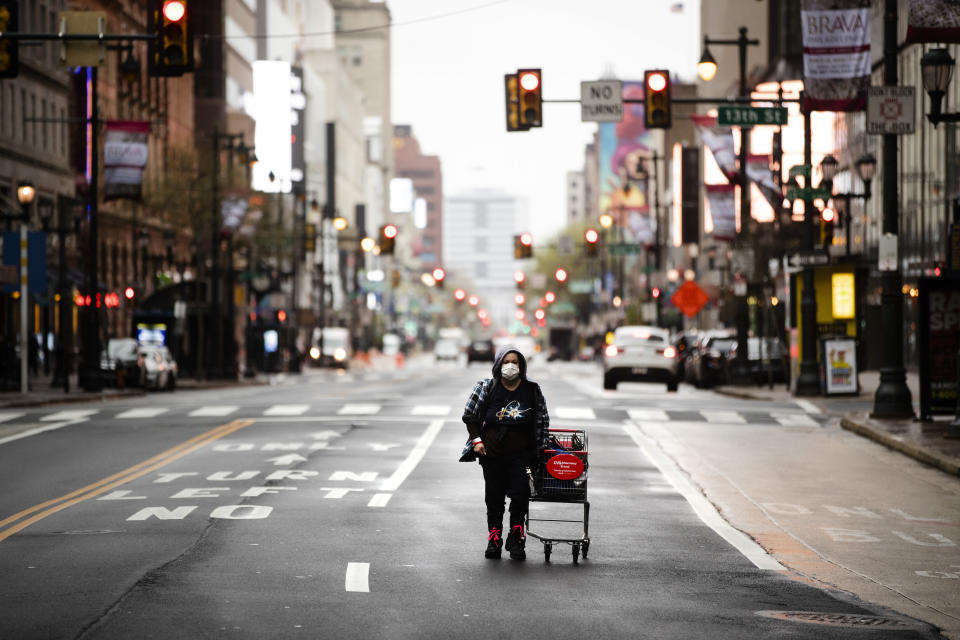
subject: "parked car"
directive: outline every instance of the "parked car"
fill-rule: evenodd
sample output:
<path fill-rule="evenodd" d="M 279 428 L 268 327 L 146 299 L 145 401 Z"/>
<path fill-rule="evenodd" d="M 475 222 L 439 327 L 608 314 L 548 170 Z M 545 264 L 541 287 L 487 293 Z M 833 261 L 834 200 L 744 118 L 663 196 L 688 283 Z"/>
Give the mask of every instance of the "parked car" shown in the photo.
<path fill-rule="evenodd" d="M 106 374 L 108 383 L 120 386 L 145 386 L 145 376 L 144 361 L 140 346 L 135 338 L 112 338 L 107 341 L 106 349 L 101 352 L 101 368 Z"/>
<path fill-rule="evenodd" d="M 736 350 L 736 336 L 730 331 L 708 331 L 700 335 L 695 349 L 686 361 L 685 379 L 701 389 L 726 382 L 727 377 L 727 361 Z"/>
<path fill-rule="evenodd" d="M 147 388 L 171 390 L 175 390 L 178 374 L 178 366 L 167 346 L 150 345 L 141 347 L 144 362 L 145 384 Z"/>
<path fill-rule="evenodd" d="M 461 353 L 459 345 L 456 340 L 449 338 L 441 338 L 434 344 L 434 357 L 437 362 L 446 360 L 457 361 Z"/>
<path fill-rule="evenodd" d="M 322 328 L 316 327 L 313 331 L 309 353 L 310 363 L 314 366 L 330 366 L 347 369 L 350 355 L 350 343 L 348 330 L 343 327 L 328 327 Z M 322 338 L 323 343 L 321 352 L 320 343 Z"/>
<path fill-rule="evenodd" d="M 687 360 L 696 348 L 698 332 L 696 331 L 679 332 L 673 341 L 673 345 L 677 353 L 677 374 L 678 380 L 685 381 L 685 369 Z"/>
<path fill-rule="evenodd" d="M 493 362 L 495 357 L 493 341 L 489 339 L 473 339 L 467 349 L 467 358 L 468 364 L 475 361 L 482 362 Z"/>
<path fill-rule="evenodd" d="M 616 389 L 619 382 L 629 381 L 642 382 L 659 382 L 666 383 L 668 391 L 676 391 L 678 386 L 676 367 L 676 350 L 670 343 L 668 330 L 657 327 L 637 325 L 619 327 L 614 332 L 613 343 L 606 346 L 604 350 L 603 365 L 604 370 L 603 381 L 604 389 Z"/>

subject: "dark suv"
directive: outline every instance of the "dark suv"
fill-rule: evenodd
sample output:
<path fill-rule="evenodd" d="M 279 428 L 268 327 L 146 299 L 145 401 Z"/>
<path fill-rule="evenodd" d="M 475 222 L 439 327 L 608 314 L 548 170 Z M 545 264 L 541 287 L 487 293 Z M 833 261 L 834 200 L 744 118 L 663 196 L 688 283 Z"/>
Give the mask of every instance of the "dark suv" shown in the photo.
<path fill-rule="evenodd" d="M 475 361 L 493 362 L 495 354 L 492 340 L 486 339 L 472 340 L 467 350 L 467 358 L 468 364 Z"/>

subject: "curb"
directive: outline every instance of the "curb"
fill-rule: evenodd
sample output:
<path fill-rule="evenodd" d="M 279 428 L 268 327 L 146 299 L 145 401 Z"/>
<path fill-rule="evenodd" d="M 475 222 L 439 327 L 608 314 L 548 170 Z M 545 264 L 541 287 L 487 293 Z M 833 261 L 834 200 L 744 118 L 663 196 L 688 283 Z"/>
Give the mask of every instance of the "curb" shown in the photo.
<path fill-rule="evenodd" d="M 142 390 L 135 391 L 112 393 L 105 393 L 81 395 L 84 392 L 77 392 L 72 395 L 65 393 L 61 396 L 51 396 L 43 398 L 38 398 L 19 400 L 12 400 L 8 402 L 0 402 L 0 408 L 15 408 L 41 406 L 86 402 L 98 402 L 131 397 L 138 397 L 146 395 L 146 392 Z"/>
<path fill-rule="evenodd" d="M 942 455 L 927 450 L 917 446 L 908 441 L 902 440 L 872 428 L 868 425 L 856 421 L 845 415 L 841 420 L 841 427 L 865 437 L 896 451 L 904 454 L 918 461 L 941 470 L 953 476 L 960 476 L 960 463 Z"/>

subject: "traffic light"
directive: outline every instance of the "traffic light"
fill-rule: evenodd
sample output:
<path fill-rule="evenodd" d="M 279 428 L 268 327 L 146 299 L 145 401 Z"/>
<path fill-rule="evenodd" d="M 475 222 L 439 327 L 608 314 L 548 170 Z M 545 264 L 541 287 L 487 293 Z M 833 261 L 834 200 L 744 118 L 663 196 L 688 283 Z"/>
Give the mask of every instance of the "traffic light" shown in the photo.
<path fill-rule="evenodd" d="M 597 230 L 592 228 L 588 228 L 584 235 L 586 243 L 586 255 L 589 257 L 594 257 L 598 255 L 598 246 L 599 234 Z"/>
<path fill-rule="evenodd" d="M 432 276 L 435 282 L 435 287 L 442 289 L 444 285 L 445 275 L 445 270 L 440 267 L 436 267 L 432 272 Z"/>
<path fill-rule="evenodd" d="M 532 257 L 532 235 L 528 232 L 514 236 L 514 255 L 515 259 L 523 259 Z"/>
<path fill-rule="evenodd" d="M 132 286 L 127 286 L 124 290 L 123 295 L 126 300 L 132 303 L 136 296 L 136 289 Z"/>
<path fill-rule="evenodd" d="M 529 126 L 522 125 L 520 121 L 519 102 L 518 73 L 512 74 L 505 74 L 505 96 L 506 118 L 506 128 L 508 132 L 529 130 Z"/>
<path fill-rule="evenodd" d="M 670 79 L 668 70 L 646 70 L 645 75 L 645 124 L 647 129 L 663 128 L 671 128 L 672 121 L 671 114 Z"/>
<path fill-rule="evenodd" d="M 193 40 L 193 32 L 190 24 L 187 0 L 151 0 L 148 13 L 150 23 L 149 28 L 155 37 L 148 42 L 148 75 L 168 77 L 179 76 L 194 70 Z"/>
<path fill-rule="evenodd" d="M 394 253 L 395 239 L 398 234 L 398 227 L 393 224 L 385 224 L 380 227 L 380 238 L 379 242 L 381 255 L 391 255 Z"/>
<path fill-rule="evenodd" d="M 0 78 L 15 78 L 19 72 L 19 48 L 18 41 L 9 39 L 0 39 Z M 0 0 L 0 32 L 19 32 L 19 4 L 17 0 Z"/>
<path fill-rule="evenodd" d="M 527 128 L 542 126 L 542 86 L 540 69 L 521 69 L 517 71 L 518 95 L 518 112 L 520 125 Z"/>
<path fill-rule="evenodd" d="M 525 272 L 518 270 L 514 274 L 514 278 L 518 290 L 522 290 L 524 288 L 526 279 Z"/>
<path fill-rule="evenodd" d="M 836 221 L 836 215 L 833 209 L 826 207 L 821 212 L 821 223 L 820 227 L 821 233 L 821 244 L 825 249 L 833 244 L 834 229 Z"/>

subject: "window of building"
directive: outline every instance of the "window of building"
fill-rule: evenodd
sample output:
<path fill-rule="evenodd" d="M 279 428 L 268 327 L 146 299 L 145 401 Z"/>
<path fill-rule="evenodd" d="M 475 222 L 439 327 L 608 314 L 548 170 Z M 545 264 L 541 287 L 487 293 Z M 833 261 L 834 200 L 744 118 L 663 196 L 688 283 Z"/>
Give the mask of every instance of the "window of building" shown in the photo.
<path fill-rule="evenodd" d="M 31 119 L 30 125 L 31 135 L 31 144 L 35 149 L 37 145 L 37 126 L 36 117 L 37 113 L 36 96 L 35 94 L 31 94 L 30 99 L 30 113 L 29 115 Z"/>
<path fill-rule="evenodd" d="M 42 121 L 40 124 L 41 128 L 42 148 L 44 151 L 48 151 L 48 126 L 49 124 L 47 120 L 47 103 L 45 99 L 41 99 L 41 115 Z"/>
<path fill-rule="evenodd" d="M 474 213 L 474 226 L 478 228 L 487 228 L 487 212 L 486 208 L 477 208 Z"/>
<path fill-rule="evenodd" d="M 487 252 L 487 237 L 475 237 L 474 240 L 475 247 L 474 248 L 475 252 L 479 253 L 483 253 Z"/>
<path fill-rule="evenodd" d="M 474 274 L 476 278 L 486 278 L 488 274 L 488 267 L 487 263 L 483 262 L 474 263 Z"/>

